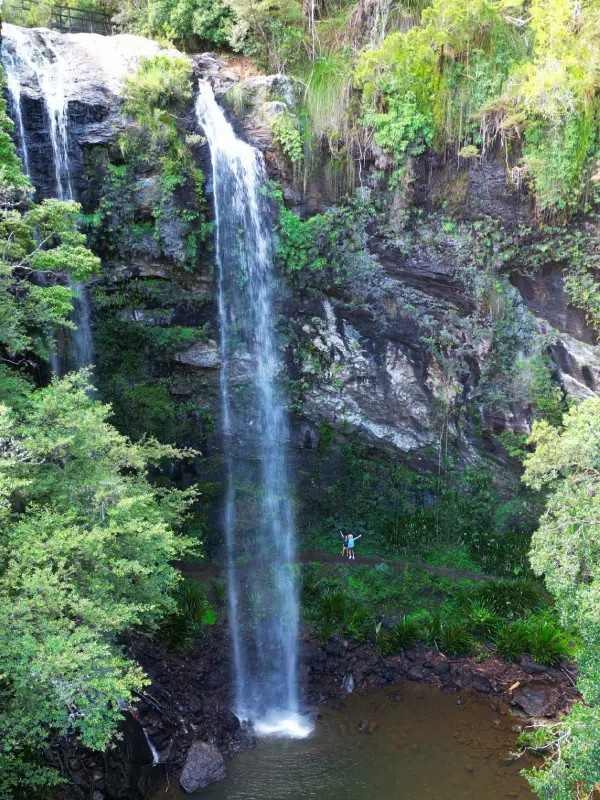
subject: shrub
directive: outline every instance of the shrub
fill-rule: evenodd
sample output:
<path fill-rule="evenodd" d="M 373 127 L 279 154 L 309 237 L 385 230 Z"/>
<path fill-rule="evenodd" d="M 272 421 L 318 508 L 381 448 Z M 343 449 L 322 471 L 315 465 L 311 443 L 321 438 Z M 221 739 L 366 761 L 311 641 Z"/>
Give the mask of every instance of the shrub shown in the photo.
<path fill-rule="evenodd" d="M 440 616 L 437 612 L 428 620 L 425 626 L 425 637 L 428 644 L 433 645 L 439 645 L 443 627 L 443 623 Z"/>
<path fill-rule="evenodd" d="M 396 652 L 413 648 L 417 643 L 419 639 L 419 632 L 417 624 L 413 621 L 405 617 L 396 624 L 390 633 Z"/>
<path fill-rule="evenodd" d="M 198 583 L 192 580 L 182 580 L 172 593 L 177 605 L 177 610 L 166 618 L 162 626 L 163 632 L 170 647 L 174 649 L 183 649 L 187 647 L 192 639 L 198 635 L 203 625 L 213 625 L 216 621 L 216 613 L 207 600 L 204 588 Z"/>
<path fill-rule="evenodd" d="M 517 580 L 501 579 L 481 584 L 476 590 L 474 596 L 476 600 L 491 611 L 501 616 L 511 618 L 522 615 L 526 612 L 541 609 L 544 603 L 540 588 L 534 581 L 526 579 Z"/>
<path fill-rule="evenodd" d="M 493 641 L 496 650 L 501 657 L 508 662 L 512 662 L 518 659 L 528 648 L 528 630 L 526 625 L 522 620 L 518 620 L 511 623 L 506 623 L 500 626 L 496 631 Z"/>
<path fill-rule="evenodd" d="M 298 126 L 297 118 L 292 114 L 288 112 L 282 112 L 275 117 L 271 123 L 274 143 L 279 144 L 285 154 L 288 155 L 292 162 L 300 161 L 303 157 L 303 149 L 302 138 Z"/>
<path fill-rule="evenodd" d="M 540 663 L 553 664 L 568 656 L 570 650 L 568 641 L 565 634 L 552 621 L 546 620 L 541 621 L 533 619 L 529 623 L 529 650 L 534 660 Z"/>
<path fill-rule="evenodd" d="M 328 623 L 338 623 L 342 621 L 347 610 L 348 606 L 348 598 L 345 592 L 340 588 L 333 586 L 327 586 L 317 599 L 317 613 L 321 622 Z"/>
<path fill-rule="evenodd" d="M 374 620 L 366 608 L 362 606 L 354 607 L 347 606 L 342 619 L 342 629 L 350 636 L 360 641 L 367 641 L 370 637 Z"/>
<path fill-rule="evenodd" d="M 442 625 L 439 640 L 439 646 L 441 651 L 447 654 L 456 656 L 467 655 L 473 651 L 474 643 L 466 626 L 461 623 L 450 623 Z"/>
<path fill-rule="evenodd" d="M 485 605 L 478 600 L 474 600 L 469 603 L 467 614 L 468 624 L 470 629 L 474 635 L 483 640 L 488 640 L 494 633 L 500 622 L 498 616 Z"/>
<path fill-rule="evenodd" d="M 315 602 L 318 597 L 323 591 L 325 587 L 325 583 L 323 579 L 319 579 L 313 565 L 307 565 L 303 567 L 300 576 L 300 590 L 302 601 L 306 607 Z"/>

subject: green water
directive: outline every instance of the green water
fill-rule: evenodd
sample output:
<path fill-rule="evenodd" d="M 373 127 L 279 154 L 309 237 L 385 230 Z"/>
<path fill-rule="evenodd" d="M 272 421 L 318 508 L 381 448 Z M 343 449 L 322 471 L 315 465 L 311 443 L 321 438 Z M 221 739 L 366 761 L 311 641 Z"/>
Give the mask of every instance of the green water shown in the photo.
<path fill-rule="evenodd" d="M 349 695 L 340 710 L 323 707 L 313 735 L 305 740 L 261 740 L 254 750 L 241 754 L 228 763 L 228 778 L 187 797 L 203 800 L 401 800 L 503 800 L 507 798 L 534 799 L 519 771 L 529 765 L 524 759 L 511 763 L 504 762 L 510 750 L 514 750 L 516 735 L 510 728 L 518 721 L 492 712 L 486 699 L 475 693 L 462 693 L 463 706 L 458 705 L 458 695 L 441 693 L 438 688 L 409 684 L 396 690 L 403 698 L 401 702 L 390 699 L 391 691 Z M 376 724 L 372 734 L 360 731 L 359 726 L 362 720 Z M 159 796 L 173 798 L 181 797 L 175 790 Z"/>

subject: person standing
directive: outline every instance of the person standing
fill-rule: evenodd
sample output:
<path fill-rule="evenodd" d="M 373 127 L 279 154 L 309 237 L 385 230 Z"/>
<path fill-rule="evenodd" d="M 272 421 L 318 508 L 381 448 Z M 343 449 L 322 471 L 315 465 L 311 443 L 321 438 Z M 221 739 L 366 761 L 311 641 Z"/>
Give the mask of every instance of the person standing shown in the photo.
<path fill-rule="evenodd" d="M 344 534 L 341 530 L 340 533 L 341 538 L 342 536 L 343 541 L 342 556 L 344 556 L 348 554 L 348 549 L 347 545 L 349 536 Z"/>
<path fill-rule="evenodd" d="M 348 556 L 350 560 L 355 560 L 355 553 L 354 549 L 355 543 L 362 536 L 354 537 L 351 533 L 347 539 L 347 546 Z"/>

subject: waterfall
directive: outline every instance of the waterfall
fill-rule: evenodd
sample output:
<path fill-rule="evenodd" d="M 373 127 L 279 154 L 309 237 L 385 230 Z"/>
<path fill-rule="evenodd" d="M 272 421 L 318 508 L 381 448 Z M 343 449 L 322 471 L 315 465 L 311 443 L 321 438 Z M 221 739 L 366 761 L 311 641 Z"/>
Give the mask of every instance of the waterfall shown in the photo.
<path fill-rule="evenodd" d="M 3 64 L 20 135 L 23 164 L 29 173 L 29 163 L 26 134 L 23 122 L 21 104 L 20 69 L 23 64 L 35 77 L 43 99 L 48 123 L 54 163 L 56 197 L 60 200 L 74 199 L 69 156 L 67 101 L 65 89 L 66 64 L 63 56 L 55 46 L 52 36 L 44 35 L 51 33 L 40 30 L 35 31 L 36 37 L 29 31 L 13 25 L 3 25 L 3 36 L 12 43 L 12 52 L 3 47 Z M 76 370 L 89 366 L 92 361 L 92 335 L 90 321 L 90 307 L 84 282 L 73 282 L 69 277 L 68 284 L 73 293 L 73 311 L 71 317 L 76 326 L 71 336 L 71 363 Z M 57 356 L 51 356 L 51 369 L 57 375 L 62 373 L 60 361 Z"/>
<path fill-rule="evenodd" d="M 207 84 L 200 82 L 195 113 L 210 147 L 213 176 L 221 359 L 221 393 L 226 489 L 224 519 L 228 569 L 228 600 L 236 683 L 235 711 L 240 717 L 254 720 L 257 732 L 304 736 L 311 730 L 298 714 L 297 661 L 298 620 L 298 591 L 295 567 L 295 531 L 285 452 L 288 434 L 283 398 L 278 387 L 280 364 L 275 331 L 273 243 L 268 204 L 261 190 L 265 172 L 262 156 L 254 148 L 236 137 Z"/>
<path fill-rule="evenodd" d="M 19 138 L 17 149 L 22 162 L 25 173 L 29 176 L 29 163 L 26 134 L 24 126 L 21 105 L 21 88 L 15 56 L 9 52 L 3 51 L 3 64 L 5 75 L 7 88 L 11 99 L 11 109 L 15 116 L 15 120 Z"/>

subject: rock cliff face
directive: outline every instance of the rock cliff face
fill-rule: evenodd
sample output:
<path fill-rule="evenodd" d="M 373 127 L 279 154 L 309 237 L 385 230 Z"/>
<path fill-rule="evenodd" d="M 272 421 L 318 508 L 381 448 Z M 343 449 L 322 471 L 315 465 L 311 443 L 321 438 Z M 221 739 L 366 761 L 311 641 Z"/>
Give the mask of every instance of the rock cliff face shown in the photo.
<path fill-rule="evenodd" d="M 380 187 L 375 179 L 367 178 L 364 192 L 388 212 L 367 227 L 368 248 L 379 263 L 377 300 L 352 295 L 352 284 L 299 291 L 293 283 L 283 292 L 281 307 L 295 414 L 294 435 L 300 466 L 319 443 L 319 430 L 325 423 L 333 428 L 340 442 L 355 434 L 380 448 L 425 466 L 435 464 L 441 436 L 452 442 L 462 464 L 490 459 L 505 468 L 511 459 L 491 435 L 505 430 L 527 434 L 532 419 L 531 399 L 509 392 L 500 406 L 481 399 L 478 391 L 494 357 L 493 304 L 500 301 L 479 285 L 474 222 L 494 223 L 501 236 L 530 218 L 530 207 L 507 186 L 502 165 L 493 161 L 456 167 L 426 156 L 411 165 L 403 194 Z M 104 258 L 103 272 L 96 285 L 93 324 L 101 390 L 110 385 L 119 423 L 135 435 L 143 424 L 159 435 L 201 444 L 207 454 L 217 453 L 219 358 L 213 297 L 212 256 L 209 245 L 197 255 L 195 270 L 182 269 L 183 242 L 188 230 L 181 217 L 166 212 L 159 236 L 144 232 L 126 246 L 110 247 L 106 240 L 95 243 Z M 24 34 L 51 62 L 57 53 L 67 54 L 68 69 L 62 77 L 68 114 L 69 156 L 76 192 L 88 214 L 97 209 L 107 168 L 93 156 L 101 148 L 115 164 L 120 160 L 114 144 L 123 125 L 118 96 L 120 80 L 144 57 L 158 53 L 158 44 L 136 37 L 25 31 L 4 25 L 4 52 L 15 55 L 15 41 Z M 562 264 L 549 264 L 538 270 L 504 269 L 500 292 L 510 303 L 516 319 L 512 347 L 523 329 L 529 338 L 545 337 L 537 352 L 550 354 L 555 374 L 565 391 L 579 400 L 600 391 L 600 353 L 595 336 L 582 313 L 570 306 L 562 284 Z M 209 81 L 241 133 L 264 152 L 270 177 L 280 182 L 286 203 L 303 215 L 330 208 L 332 195 L 322 173 L 300 174 L 273 142 L 270 124 L 275 116 L 295 103 L 298 89 L 291 80 L 280 76 L 242 76 L 238 64 L 203 55 L 191 58 L 196 76 Z M 41 197 L 54 193 L 47 119 L 35 68 L 21 64 L 22 107 L 33 181 Z M 136 171 L 133 198 L 135 222 L 141 229 L 156 203 L 157 179 L 150 167 Z M 210 218 L 211 187 L 208 150 L 201 140 L 193 145 L 194 156 L 206 174 L 207 213 Z M 451 352 L 462 354 L 450 371 L 440 350 L 440 332 L 453 342 Z M 197 133 L 191 106 L 180 121 L 182 136 Z M 382 166 L 381 157 L 374 149 L 363 171 Z M 420 223 L 405 224 L 407 205 L 418 210 Z M 174 198 L 174 210 L 185 208 L 189 199 L 183 190 Z M 240 386 L 250 378 L 243 363 L 239 365 Z M 443 201 L 458 225 L 439 212 Z M 136 375 L 126 350 L 136 354 Z M 157 410 L 161 403 L 168 408 L 167 418 Z"/>
<path fill-rule="evenodd" d="M 425 156 L 410 166 L 403 197 L 386 189 L 379 203 L 390 210 L 386 225 L 369 229 L 369 249 L 381 264 L 385 298 L 378 320 L 371 306 L 340 290 L 312 292 L 309 300 L 295 289 L 284 310 L 293 323 L 295 342 L 289 353 L 290 373 L 305 385 L 297 404 L 296 445 L 315 448 L 322 423 L 331 424 L 343 438 L 354 433 L 385 450 L 409 456 L 415 463 L 430 464 L 443 430 L 453 441 L 462 464 L 492 459 L 504 469 L 511 461 L 491 434 L 529 432 L 533 413 L 531 400 L 503 385 L 506 396 L 500 407 L 479 398 L 478 388 L 495 355 L 494 315 L 484 308 L 489 301 L 475 285 L 478 279 L 472 230 L 482 221 L 507 234 L 533 221 L 531 204 L 508 185 L 502 160 L 466 164 L 460 169 Z M 511 270 L 509 261 L 498 273 L 506 283 L 505 293 L 528 336 L 540 338 L 527 357 L 514 336 L 515 359 L 548 356 L 554 376 L 566 393 L 579 400 L 597 393 L 600 356 L 597 337 L 582 311 L 571 306 L 562 281 L 565 264 L 548 263 L 535 271 L 519 263 Z M 286 205 L 304 216 L 331 206 L 331 196 L 320 173 L 298 174 L 273 142 L 269 124 L 283 104 L 293 109 L 297 88 L 290 79 L 259 76 L 240 81 L 230 66 L 205 56 L 195 59 L 196 72 L 210 81 L 223 104 L 237 111 L 238 127 L 265 154 L 270 176 L 281 184 Z M 444 329 L 461 338 L 466 355 L 451 377 L 431 349 L 431 328 Z M 444 413 L 450 395 L 475 402 L 478 419 L 475 423 L 471 413 Z M 402 219 L 409 203 L 422 214 L 422 224 L 407 228 Z M 428 220 L 440 216 L 440 205 L 446 206 L 460 226 Z M 365 174 L 373 167 L 386 167 L 376 149 L 367 158 Z M 379 190 L 367 177 L 368 192 L 374 196 Z"/>
<path fill-rule="evenodd" d="M 133 72 L 142 57 L 154 57 L 161 49 L 157 43 L 142 37 L 125 34 L 109 37 L 93 34 L 63 34 L 45 29 L 25 29 L 6 23 L 2 27 L 2 41 L 3 61 L 16 60 L 18 64 L 23 122 L 26 134 L 31 178 L 40 198 L 54 196 L 55 188 L 54 166 L 50 136 L 50 123 L 44 102 L 42 82 L 46 76 L 52 92 L 57 99 L 63 94 L 68 110 L 69 160 L 74 184 L 79 195 L 85 188 L 84 151 L 88 148 L 114 142 L 121 128 L 118 94 L 124 76 Z M 14 117 L 13 98 L 9 95 L 9 110 Z M 17 141 L 18 148 L 22 148 L 22 142 Z"/>

